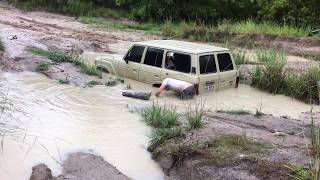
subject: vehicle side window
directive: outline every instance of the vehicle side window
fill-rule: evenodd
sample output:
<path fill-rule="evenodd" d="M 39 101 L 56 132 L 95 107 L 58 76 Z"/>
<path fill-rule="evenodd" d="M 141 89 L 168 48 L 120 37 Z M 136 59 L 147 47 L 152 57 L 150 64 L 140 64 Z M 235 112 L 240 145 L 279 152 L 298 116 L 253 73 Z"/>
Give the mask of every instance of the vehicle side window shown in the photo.
<path fill-rule="evenodd" d="M 218 59 L 219 66 L 220 72 L 229 71 L 234 69 L 230 54 L 228 53 L 221 53 L 223 54 L 219 54 L 217 55 Z"/>
<path fill-rule="evenodd" d="M 217 68 L 216 66 L 215 59 L 214 55 L 203 55 L 205 56 L 200 56 L 199 60 L 200 68 L 200 74 L 204 74 L 215 73 L 217 72 Z"/>
<path fill-rule="evenodd" d="M 162 62 L 164 51 L 164 50 L 157 49 L 153 48 L 148 48 L 148 50 L 147 50 L 144 62 L 144 64 L 153 66 L 157 67 L 161 67 L 162 66 Z"/>
<path fill-rule="evenodd" d="M 125 58 L 125 60 L 126 60 L 139 63 L 141 62 L 142 57 L 144 50 L 145 47 L 143 46 L 133 46 L 129 52 L 127 54 Z"/>
<path fill-rule="evenodd" d="M 186 73 L 190 73 L 191 69 L 191 57 L 190 55 L 172 52 L 167 52 L 166 56 L 165 67 L 168 69 L 177 71 Z"/>

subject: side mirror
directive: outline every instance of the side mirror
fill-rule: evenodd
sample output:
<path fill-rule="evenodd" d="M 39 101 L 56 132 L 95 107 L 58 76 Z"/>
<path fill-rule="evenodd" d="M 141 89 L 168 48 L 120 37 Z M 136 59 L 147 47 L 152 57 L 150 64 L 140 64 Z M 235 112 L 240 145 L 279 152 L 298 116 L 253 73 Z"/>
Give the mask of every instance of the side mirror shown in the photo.
<path fill-rule="evenodd" d="M 126 58 L 124 58 L 124 60 L 126 63 L 127 65 L 129 62 L 130 61 Z"/>

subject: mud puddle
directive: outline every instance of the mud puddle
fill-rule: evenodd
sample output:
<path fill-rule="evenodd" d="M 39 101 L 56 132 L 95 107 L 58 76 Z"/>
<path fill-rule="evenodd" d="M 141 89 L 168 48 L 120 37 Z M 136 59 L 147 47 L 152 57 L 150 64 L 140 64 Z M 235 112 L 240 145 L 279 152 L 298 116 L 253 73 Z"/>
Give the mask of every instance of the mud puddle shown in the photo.
<path fill-rule="evenodd" d="M 21 122 L 18 129 L 26 129 L 25 134 L 22 133 L 20 138 L 13 140 L 9 137 L 5 138 L 3 151 L 0 157 L 0 179 L 28 179 L 31 173 L 32 166 L 42 162 L 48 165 L 53 171 L 54 176 L 60 174 L 61 168 L 60 164 L 65 159 L 68 153 L 79 151 L 89 151 L 100 155 L 107 161 L 129 177 L 135 179 L 162 179 L 163 175 L 161 170 L 151 157 L 147 150 L 149 129 L 140 119 L 138 114 L 130 113 L 126 105 L 128 103 L 135 103 L 135 100 L 127 99 L 121 96 L 121 85 L 110 89 L 103 86 L 99 86 L 92 88 L 82 88 L 70 85 L 62 85 L 41 75 L 33 73 L 5 73 L 0 76 L 0 86 L 3 91 L 8 91 L 8 97 L 23 110 L 26 116 L 19 116 Z"/>
<path fill-rule="evenodd" d="M 47 164 L 53 171 L 54 175 L 60 174 L 62 162 L 70 152 L 83 151 L 98 154 L 130 178 L 137 179 L 163 179 L 163 172 L 152 159 L 147 149 L 149 138 L 150 130 L 140 119 L 139 114 L 130 112 L 130 108 L 139 108 L 150 105 L 154 102 L 165 105 L 177 106 L 182 112 L 192 100 L 188 101 L 181 101 L 171 92 L 164 92 L 159 99 L 154 97 L 149 101 L 144 101 L 122 97 L 121 92 L 126 88 L 126 84 L 121 84 L 114 87 L 96 86 L 92 88 L 83 88 L 71 85 L 60 85 L 55 81 L 36 73 L 25 72 L 21 73 L 4 73 L 0 75 L 0 85 L 1 91 L 7 91 L 10 99 L 23 110 L 24 116 L 17 115 L 19 119 L 19 129 L 26 130 L 17 138 L 4 138 L 4 146 L 0 160 L 0 179 L 27 179 L 30 175 L 32 166 L 41 163 Z M 237 89 L 232 89 L 197 97 L 202 100 L 211 111 L 233 109 L 242 109 L 254 112 L 258 109 L 265 113 L 280 116 L 284 115 L 297 118 L 301 112 L 310 111 L 310 106 L 287 97 L 267 94 L 254 89 L 249 86 L 242 85 Z M 151 91 L 155 89 L 148 85 L 130 80 L 125 80 L 134 90 Z"/>

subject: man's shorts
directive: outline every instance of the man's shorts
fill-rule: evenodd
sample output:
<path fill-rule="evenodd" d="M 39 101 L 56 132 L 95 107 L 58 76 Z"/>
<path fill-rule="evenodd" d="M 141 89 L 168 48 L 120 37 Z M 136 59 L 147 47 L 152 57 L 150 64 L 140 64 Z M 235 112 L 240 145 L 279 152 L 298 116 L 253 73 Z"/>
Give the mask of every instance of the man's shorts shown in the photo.
<path fill-rule="evenodd" d="M 190 86 L 184 89 L 181 94 L 181 99 L 189 99 L 193 98 L 193 97 L 195 94 L 195 89 L 193 85 L 191 86 Z"/>

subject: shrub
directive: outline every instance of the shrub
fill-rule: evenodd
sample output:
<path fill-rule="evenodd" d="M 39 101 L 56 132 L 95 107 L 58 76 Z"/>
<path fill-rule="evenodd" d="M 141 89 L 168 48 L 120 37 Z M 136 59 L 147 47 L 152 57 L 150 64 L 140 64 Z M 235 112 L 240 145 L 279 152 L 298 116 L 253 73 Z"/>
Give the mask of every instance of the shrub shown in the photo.
<path fill-rule="evenodd" d="M 150 107 L 148 107 L 142 111 L 142 116 L 144 121 L 149 125 L 155 128 L 170 128 L 177 125 L 177 122 L 178 114 L 175 107 L 172 107 L 170 108 L 166 106 L 163 107 L 157 104 L 154 104 Z"/>
<path fill-rule="evenodd" d="M 36 69 L 38 71 L 47 71 L 49 68 L 49 63 L 45 62 L 40 62 Z"/>
<path fill-rule="evenodd" d="M 112 79 L 110 80 L 108 80 L 105 84 L 105 86 L 116 86 L 119 82 L 119 81 Z"/>
<path fill-rule="evenodd" d="M 283 92 L 284 84 L 284 79 L 285 75 L 283 71 L 283 69 L 286 63 L 286 61 L 284 53 L 279 53 L 275 51 L 269 50 L 267 51 L 261 51 L 257 53 L 258 61 L 266 63 L 263 65 L 265 66 L 258 66 L 255 70 L 252 76 L 252 85 L 263 90 L 267 90 L 268 92 L 276 94 L 278 93 L 282 93 Z"/>

